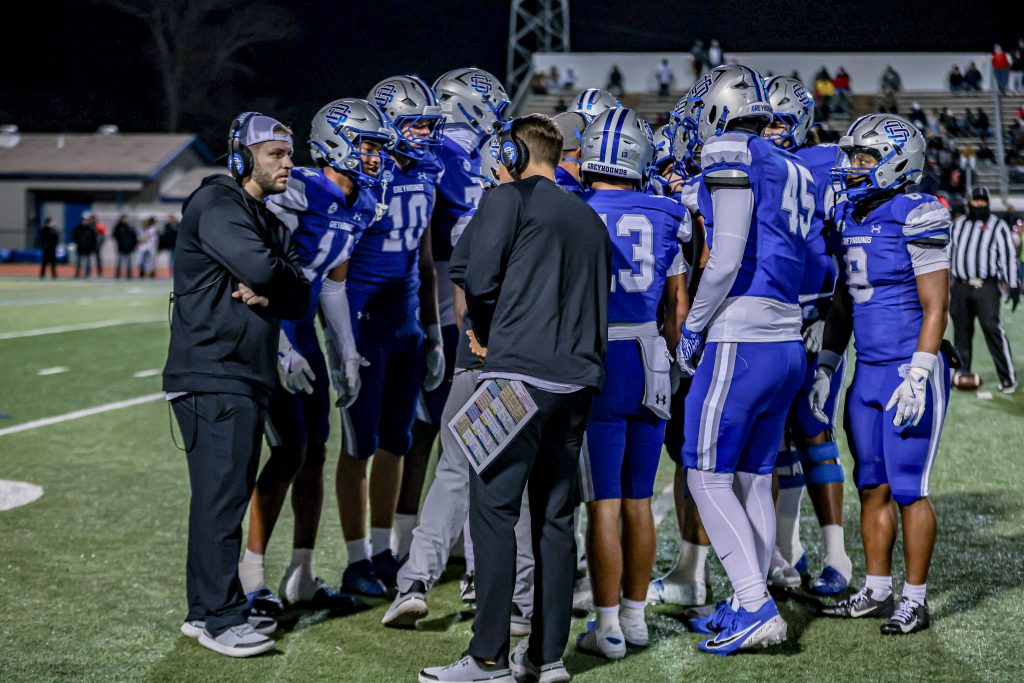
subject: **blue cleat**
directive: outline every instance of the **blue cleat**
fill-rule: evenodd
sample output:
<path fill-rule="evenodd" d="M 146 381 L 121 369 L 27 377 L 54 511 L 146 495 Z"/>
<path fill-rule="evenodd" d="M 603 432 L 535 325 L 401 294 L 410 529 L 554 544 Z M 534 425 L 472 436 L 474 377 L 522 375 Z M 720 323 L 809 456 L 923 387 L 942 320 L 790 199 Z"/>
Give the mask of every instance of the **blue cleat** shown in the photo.
<path fill-rule="evenodd" d="M 741 607 L 732 616 L 725 628 L 714 637 L 700 644 L 699 649 L 705 652 L 721 656 L 731 655 L 741 650 L 749 649 L 759 646 L 764 647 L 783 642 L 787 635 L 787 625 L 779 613 L 775 601 L 769 600 L 757 612 L 751 613 Z"/>
<path fill-rule="evenodd" d="M 799 559 L 793 566 L 801 576 L 809 575 L 809 563 L 806 554 L 802 554 Z"/>
<path fill-rule="evenodd" d="M 717 603 L 715 612 L 707 616 L 690 619 L 687 624 L 690 630 L 700 634 L 713 635 L 719 632 L 725 628 L 735 613 L 728 600 Z"/>
<path fill-rule="evenodd" d="M 847 590 L 848 586 L 848 579 L 837 570 L 830 565 L 826 565 L 823 569 L 819 577 L 815 578 L 811 584 L 811 592 L 823 596 L 830 596 L 839 594 Z"/>
<path fill-rule="evenodd" d="M 395 557 L 389 548 L 371 557 L 371 561 L 374 573 L 383 585 L 389 590 L 396 586 L 397 582 L 397 577 L 401 564 Z"/>
<path fill-rule="evenodd" d="M 250 609 L 252 614 L 257 616 L 272 617 L 280 616 L 284 610 L 284 606 L 282 600 L 268 588 L 264 587 L 246 594 Z"/>
<path fill-rule="evenodd" d="M 359 598 L 374 600 L 386 600 L 387 592 L 384 585 L 377 577 L 374 571 L 373 566 L 369 560 L 361 560 L 349 565 L 343 574 L 340 592 Z"/>

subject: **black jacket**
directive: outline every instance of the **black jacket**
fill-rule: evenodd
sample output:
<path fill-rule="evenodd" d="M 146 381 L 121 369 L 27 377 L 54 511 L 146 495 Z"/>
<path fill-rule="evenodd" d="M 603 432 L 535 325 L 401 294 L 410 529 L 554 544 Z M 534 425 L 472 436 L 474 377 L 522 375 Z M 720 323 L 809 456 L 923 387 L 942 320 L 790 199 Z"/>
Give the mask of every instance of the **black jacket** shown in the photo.
<path fill-rule="evenodd" d="M 297 262 L 289 231 L 263 204 L 243 191 L 231 178 L 223 175 L 209 176 L 185 202 L 175 253 L 174 302 L 168 356 L 163 375 L 163 390 L 170 392 L 204 392 L 244 394 L 266 404 L 276 383 L 276 356 L 280 318 L 294 319 L 302 316 L 310 306 L 310 286 Z M 249 306 L 231 297 L 242 282 L 271 302 L 267 308 Z"/>
<path fill-rule="evenodd" d="M 40 230 L 40 245 L 43 250 L 51 251 L 56 250 L 60 242 L 60 236 L 57 230 L 52 227 L 43 226 Z"/>
<path fill-rule="evenodd" d="M 113 236 L 117 244 L 117 249 L 119 253 L 126 254 L 133 252 L 138 243 L 138 236 L 134 227 L 123 221 L 119 221 L 115 226 L 113 232 Z"/>
<path fill-rule="evenodd" d="M 76 244 L 78 254 L 87 255 L 95 252 L 98 245 L 98 236 L 93 226 L 86 223 L 80 223 L 72 230 L 72 241 Z"/>
<path fill-rule="evenodd" d="M 610 287 L 611 243 L 603 222 L 585 202 L 546 178 L 535 176 L 487 191 L 452 255 L 450 267 L 453 282 L 465 290 L 468 310 L 476 337 L 489 349 L 483 371 L 522 374 L 544 380 L 600 388 L 604 378 L 604 359 L 607 343 L 607 304 Z"/>

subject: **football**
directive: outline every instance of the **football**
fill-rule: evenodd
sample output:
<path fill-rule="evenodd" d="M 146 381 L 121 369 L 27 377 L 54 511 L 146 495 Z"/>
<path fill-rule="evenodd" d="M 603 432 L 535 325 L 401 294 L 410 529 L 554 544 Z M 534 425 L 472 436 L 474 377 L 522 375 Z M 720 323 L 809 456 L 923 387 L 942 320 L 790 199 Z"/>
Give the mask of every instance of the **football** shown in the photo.
<path fill-rule="evenodd" d="M 982 385 L 983 381 L 980 375 L 970 372 L 958 372 L 954 374 L 953 385 L 960 390 L 971 391 L 979 389 Z"/>

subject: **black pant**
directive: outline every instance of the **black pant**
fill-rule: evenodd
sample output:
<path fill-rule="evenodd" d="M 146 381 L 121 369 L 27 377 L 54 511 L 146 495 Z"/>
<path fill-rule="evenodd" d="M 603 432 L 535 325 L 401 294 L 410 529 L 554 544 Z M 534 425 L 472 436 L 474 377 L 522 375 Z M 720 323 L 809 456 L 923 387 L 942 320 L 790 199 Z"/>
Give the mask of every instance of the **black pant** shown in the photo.
<path fill-rule="evenodd" d="M 579 504 L 578 469 L 580 451 L 593 395 L 588 389 L 568 394 L 556 394 L 527 387 L 539 410 L 483 474 L 470 473 L 470 524 L 476 550 L 477 609 L 469 652 L 479 660 L 506 661 L 509 647 L 511 610 L 516 574 L 516 553 L 515 526 L 518 521 L 523 490 L 528 487 L 535 566 L 534 603 L 529 657 L 537 665 L 560 660 L 569 637 L 576 560 L 573 514 Z"/>
<path fill-rule="evenodd" d="M 57 279 L 57 269 L 56 271 L 57 262 L 56 247 L 52 248 L 44 248 L 42 252 L 42 259 L 40 273 L 40 277 L 41 279 L 45 277 L 47 267 L 49 266 L 53 278 Z"/>
<path fill-rule="evenodd" d="M 192 394 L 175 399 L 172 404 L 186 446 L 191 489 L 186 576 L 188 607 L 187 620 L 205 620 L 207 631 L 214 637 L 233 626 L 245 623 L 249 609 L 238 575 L 242 533 L 241 526 L 256 480 L 266 409 L 250 397 L 231 394 Z"/>
<path fill-rule="evenodd" d="M 121 278 L 121 273 L 122 265 L 124 265 L 127 279 L 132 279 L 132 267 L 131 262 L 132 256 L 132 252 L 122 252 L 118 251 L 115 270 L 115 278 Z"/>
<path fill-rule="evenodd" d="M 80 276 L 84 266 L 84 275 L 86 278 L 91 277 L 92 265 L 92 253 L 77 253 L 76 255 L 75 278 L 81 277 Z"/>
<path fill-rule="evenodd" d="M 950 315 L 954 326 L 954 342 L 963 364 L 963 371 L 970 371 L 972 358 L 972 346 L 975 318 L 979 320 L 989 351 L 992 356 L 1001 384 L 1008 385 L 1014 383 L 1016 379 L 1009 343 L 1000 319 L 1001 293 L 997 281 L 993 279 L 986 279 L 980 288 L 976 288 L 961 280 L 954 280 L 951 287 Z"/>

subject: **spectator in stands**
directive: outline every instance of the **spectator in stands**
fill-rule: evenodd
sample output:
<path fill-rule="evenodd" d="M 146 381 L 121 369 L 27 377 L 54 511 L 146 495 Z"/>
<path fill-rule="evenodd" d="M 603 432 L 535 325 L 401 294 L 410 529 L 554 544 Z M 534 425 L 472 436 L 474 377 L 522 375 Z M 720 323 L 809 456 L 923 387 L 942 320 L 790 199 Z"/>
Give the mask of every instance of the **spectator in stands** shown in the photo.
<path fill-rule="evenodd" d="M 158 250 L 158 244 L 159 238 L 155 217 L 150 217 L 144 222 L 140 239 L 140 246 L 138 252 L 138 269 L 140 279 L 147 277 L 155 278 L 156 266 L 156 258 Z"/>
<path fill-rule="evenodd" d="M 564 97 L 559 99 L 555 106 L 554 111 L 555 114 L 561 113 L 567 111 L 568 105 Z"/>
<path fill-rule="evenodd" d="M 1024 90 L 1024 38 L 1019 38 L 1017 44 L 1011 52 L 1011 60 L 1008 89 L 1012 92 L 1018 93 Z"/>
<path fill-rule="evenodd" d="M 960 126 L 950 107 L 946 107 L 940 116 L 940 123 L 945 133 L 952 137 L 958 137 L 961 133 Z"/>
<path fill-rule="evenodd" d="M 537 72 L 533 74 L 530 82 L 530 86 L 532 94 L 537 95 L 547 95 L 547 86 L 546 84 L 547 80 L 543 72 Z"/>
<path fill-rule="evenodd" d="M 958 65 L 954 64 L 948 76 L 948 83 L 950 92 L 955 93 L 962 92 L 965 88 L 964 77 Z"/>
<path fill-rule="evenodd" d="M 917 128 L 923 132 L 927 130 L 929 125 L 927 116 L 921 107 L 920 103 L 916 101 L 913 101 L 911 111 L 907 117 L 910 122 L 914 123 Z"/>
<path fill-rule="evenodd" d="M 978 161 L 995 163 L 996 159 L 994 151 L 990 148 L 986 142 L 982 141 L 979 146 L 977 154 Z"/>
<path fill-rule="evenodd" d="M 716 39 L 711 39 L 708 51 L 708 64 L 709 68 L 719 66 L 725 63 L 723 52 L 719 43 Z"/>
<path fill-rule="evenodd" d="M 550 90 L 557 90 L 560 86 L 560 75 L 556 66 L 552 64 L 547 77 L 547 88 Z"/>
<path fill-rule="evenodd" d="M 692 59 L 692 66 L 694 79 L 698 78 L 706 69 L 708 58 L 707 52 L 701 39 L 695 39 L 690 51 Z"/>
<path fill-rule="evenodd" d="M 964 87 L 965 91 L 981 91 L 982 75 L 975 62 L 970 62 L 968 69 L 964 76 Z"/>
<path fill-rule="evenodd" d="M 103 273 L 102 252 L 102 248 L 109 232 L 107 225 L 93 215 L 93 224 L 97 237 L 97 242 L 95 252 L 96 268 L 98 277 L 102 277 Z"/>
<path fill-rule="evenodd" d="M 797 81 L 801 83 L 803 83 L 802 79 L 801 79 L 798 71 L 794 69 L 790 75 L 790 77 Z"/>
<path fill-rule="evenodd" d="M 577 77 L 573 68 L 569 65 L 566 69 L 560 84 L 561 90 L 571 90 L 575 88 Z"/>
<path fill-rule="evenodd" d="M 976 110 L 975 121 L 979 137 L 984 138 L 992 136 L 992 131 L 987 113 L 979 107 Z"/>
<path fill-rule="evenodd" d="M 91 277 L 93 256 L 96 250 L 97 240 L 93 217 L 88 213 L 83 215 L 81 222 L 73 229 L 71 237 L 76 247 L 76 256 L 75 279 L 80 278 L 84 274 L 85 279 Z"/>
<path fill-rule="evenodd" d="M 1009 55 L 1003 49 L 999 43 L 995 44 L 991 58 L 991 62 L 997 86 L 1001 95 L 1005 95 L 1007 90 L 1010 65 Z"/>
<path fill-rule="evenodd" d="M 876 108 L 878 112 L 898 114 L 899 110 L 898 102 L 894 91 L 890 90 L 884 90 L 877 102 Z"/>
<path fill-rule="evenodd" d="M 138 235 L 135 228 L 130 224 L 127 216 L 122 214 L 113 231 L 113 235 L 117 248 L 117 256 L 115 270 L 115 279 L 120 279 L 123 264 L 127 279 L 132 279 L 132 256 L 138 244 Z"/>
<path fill-rule="evenodd" d="M 850 78 L 844 67 L 840 66 L 838 70 L 837 74 L 833 80 L 834 87 L 838 93 L 842 93 L 849 94 L 851 90 L 851 83 Z"/>
<path fill-rule="evenodd" d="M 42 252 L 40 275 L 40 279 L 44 279 L 47 267 L 50 266 L 52 278 L 57 280 L 57 248 L 60 242 L 60 234 L 54 226 L 52 218 L 47 217 L 43 225 L 40 229 L 39 241 Z"/>
<path fill-rule="evenodd" d="M 659 89 L 658 93 L 659 97 L 665 97 L 669 96 L 669 89 L 674 79 L 674 73 L 670 67 L 667 59 L 663 59 L 656 71 L 656 78 L 658 83 Z"/>
<path fill-rule="evenodd" d="M 608 77 L 608 81 L 606 89 L 618 98 L 621 98 L 624 93 L 623 78 L 622 74 L 617 65 L 613 65 Z"/>
<path fill-rule="evenodd" d="M 816 99 L 821 106 L 822 110 L 832 111 L 832 101 L 835 94 L 835 87 L 832 79 L 826 67 L 822 66 L 815 78 L 814 89 Z"/>
<path fill-rule="evenodd" d="M 902 87 L 901 77 L 891 65 L 887 65 L 881 79 L 881 88 L 883 92 L 890 91 L 896 93 L 901 91 Z"/>
<path fill-rule="evenodd" d="M 174 264 L 175 250 L 178 228 L 178 219 L 176 215 L 170 214 L 160 234 L 159 241 L 159 249 L 162 251 L 167 251 L 169 256 L 168 260 L 170 269 L 173 273 Z"/>

